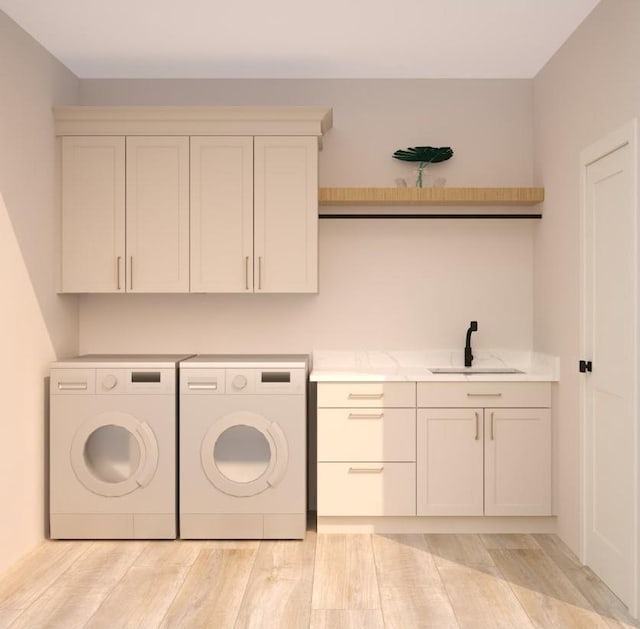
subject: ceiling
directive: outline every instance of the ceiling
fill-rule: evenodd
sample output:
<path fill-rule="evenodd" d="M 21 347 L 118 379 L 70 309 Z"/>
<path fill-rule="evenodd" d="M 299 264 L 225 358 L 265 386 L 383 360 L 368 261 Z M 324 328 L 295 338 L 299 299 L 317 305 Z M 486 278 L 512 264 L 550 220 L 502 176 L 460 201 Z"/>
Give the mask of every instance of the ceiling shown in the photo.
<path fill-rule="evenodd" d="M 315 0 L 0 0 L 0 8 L 80 78 L 532 78 L 601 0 Z"/>

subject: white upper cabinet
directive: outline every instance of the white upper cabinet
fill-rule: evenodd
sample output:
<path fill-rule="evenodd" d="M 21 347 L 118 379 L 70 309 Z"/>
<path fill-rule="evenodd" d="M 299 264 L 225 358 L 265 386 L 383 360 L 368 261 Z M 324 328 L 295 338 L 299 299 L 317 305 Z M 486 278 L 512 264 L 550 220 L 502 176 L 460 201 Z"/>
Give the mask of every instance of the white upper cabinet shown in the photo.
<path fill-rule="evenodd" d="M 62 142 L 62 172 L 61 193 L 62 213 L 61 292 L 115 292 L 124 289 L 123 277 L 125 260 L 125 137 L 63 137 Z"/>
<path fill-rule="evenodd" d="M 318 292 L 318 143 L 316 137 L 256 137 L 254 148 L 254 211 L 254 291 L 275 293 Z"/>
<path fill-rule="evenodd" d="M 318 292 L 318 138 L 332 126 L 331 110 L 317 107 L 67 107 L 55 109 L 57 135 L 62 136 L 62 292 Z"/>
<path fill-rule="evenodd" d="M 196 292 L 277 292 L 282 293 L 317 292 L 317 189 L 318 146 L 316 137 L 288 137 L 271 136 L 267 137 L 191 137 L 191 291 Z"/>
<path fill-rule="evenodd" d="M 191 137 L 191 292 L 251 292 L 253 285 L 253 137 Z"/>
<path fill-rule="evenodd" d="M 126 291 L 131 292 L 189 292 L 189 139 L 185 137 L 126 137 L 126 144 Z"/>
<path fill-rule="evenodd" d="M 189 288 L 189 199 L 188 177 L 189 167 L 188 138 L 182 137 L 64 137 L 62 143 L 62 292 L 187 292 Z"/>

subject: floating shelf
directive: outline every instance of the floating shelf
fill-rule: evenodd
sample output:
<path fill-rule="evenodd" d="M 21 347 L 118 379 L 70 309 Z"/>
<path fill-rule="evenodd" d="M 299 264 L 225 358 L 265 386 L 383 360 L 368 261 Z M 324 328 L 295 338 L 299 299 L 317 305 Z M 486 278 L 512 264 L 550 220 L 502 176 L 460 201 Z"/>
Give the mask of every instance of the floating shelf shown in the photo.
<path fill-rule="evenodd" d="M 319 205 L 324 206 L 468 206 L 531 206 L 541 203 L 544 199 L 544 188 L 444 188 L 319 188 Z"/>

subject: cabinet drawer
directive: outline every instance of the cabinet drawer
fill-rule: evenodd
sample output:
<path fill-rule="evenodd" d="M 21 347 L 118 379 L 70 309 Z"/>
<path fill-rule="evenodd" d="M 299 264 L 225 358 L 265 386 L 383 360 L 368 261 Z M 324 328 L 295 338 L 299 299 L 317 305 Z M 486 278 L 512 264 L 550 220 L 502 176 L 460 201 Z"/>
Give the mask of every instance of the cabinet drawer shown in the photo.
<path fill-rule="evenodd" d="M 539 407 L 543 408 L 550 407 L 551 393 L 550 383 L 546 382 L 441 382 L 437 383 L 423 382 L 417 384 L 417 398 L 418 406 L 423 408 L 438 407 L 489 407 L 530 408 Z"/>
<path fill-rule="evenodd" d="M 412 409 L 318 409 L 317 442 L 318 461 L 415 461 L 416 410 Z"/>
<path fill-rule="evenodd" d="M 407 516 L 416 514 L 415 499 L 415 463 L 318 463 L 318 484 L 317 511 L 319 516 Z"/>
<path fill-rule="evenodd" d="M 317 399 L 318 407 L 338 408 L 342 407 L 355 408 L 353 407 L 368 408 L 393 407 L 415 407 L 416 395 L 416 384 L 411 382 L 357 382 L 355 383 L 319 383 L 317 389 Z"/>

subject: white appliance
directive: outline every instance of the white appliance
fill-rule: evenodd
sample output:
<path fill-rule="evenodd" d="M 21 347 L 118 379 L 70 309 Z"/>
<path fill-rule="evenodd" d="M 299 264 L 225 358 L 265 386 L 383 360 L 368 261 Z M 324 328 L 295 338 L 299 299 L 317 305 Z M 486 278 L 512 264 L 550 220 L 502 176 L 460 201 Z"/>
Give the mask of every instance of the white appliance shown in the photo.
<path fill-rule="evenodd" d="M 207 356 L 201 355 L 182 362 L 180 368 L 180 537 L 188 539 L 303 539 L 306 531 L 306 494 L 307 406 L 306 402 L 308 356 Z"/>
<path fill-rule="evenodd" d="M 50 371 L 50 537 L 54 539 L 175 539 L 177 535 L 176 451 L 177 447 L 177 363 L 186 356 L 164 355 L 131 356 L 101 355 L 86 355 L 53 363 Z"/>

